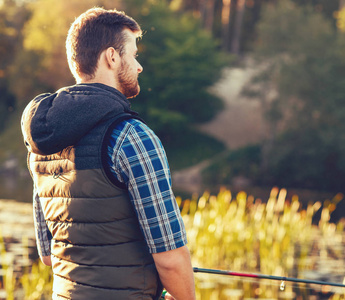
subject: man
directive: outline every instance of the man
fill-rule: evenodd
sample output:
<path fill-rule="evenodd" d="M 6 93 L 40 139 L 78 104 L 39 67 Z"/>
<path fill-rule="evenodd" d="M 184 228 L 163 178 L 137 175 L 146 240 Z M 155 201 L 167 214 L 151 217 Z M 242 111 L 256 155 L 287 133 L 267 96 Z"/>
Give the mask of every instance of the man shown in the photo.
<path fill-rule="evenodd" d="M 39 95 L 29 103 L 22 116 L 22 131 L 28 151 L 28 165 L 34 181 L 34 213 L 38 250 L 43 264 L 52 265 L 54 275 L 53 299 L 91 300 L 96 299 L 158 299 L 163 285 L 170 294 L 164 299 L 195 299 L 193 274 L 183 222 L 171 188 L 170 173 L 164 150 L 158 138 L 130 108 L 128 98 L 135 97 L 139 92 L 138 75 L 143 69 L 136 59 L 137 53 L 136 38 L 141 35 L 141 29 L 133 19 L 119 11 L 94 8 L 89 10 L 76 19 L 69 31 L 66 43 L 68 62 L 77 84 L 73 86 L 60 89 L 57 93 Z"/>

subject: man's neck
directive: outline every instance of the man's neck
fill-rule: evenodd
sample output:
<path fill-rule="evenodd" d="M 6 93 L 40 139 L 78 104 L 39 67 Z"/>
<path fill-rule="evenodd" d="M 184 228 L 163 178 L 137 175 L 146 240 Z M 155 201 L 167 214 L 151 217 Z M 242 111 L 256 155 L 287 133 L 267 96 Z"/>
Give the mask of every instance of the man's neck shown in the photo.
<path fill-rule="evenodd" d="M 110 74 L 101 72 L 97 72 L 97 74 L 96 75 L 92 77 L 88 76 L 82 77 L 77 80 L 77 83 L 100 83 L 111 87 L 116 89 L 121 92 L 120 86 L 113 76 L 110 76 Z"/>

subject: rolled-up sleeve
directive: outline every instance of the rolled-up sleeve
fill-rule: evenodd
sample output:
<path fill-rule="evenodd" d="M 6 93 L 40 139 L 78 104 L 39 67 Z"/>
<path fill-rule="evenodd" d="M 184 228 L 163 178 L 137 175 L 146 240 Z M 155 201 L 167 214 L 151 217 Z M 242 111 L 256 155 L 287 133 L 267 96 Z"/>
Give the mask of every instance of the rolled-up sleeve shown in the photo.
<path fill-rule="evenodd" d="M 139 223 L 144 234 L 148 246 L 151 253 L 157 253 L 172 250 L 184 246 L 187 242 L 185 229 L 180 212 L 171 185 L 171 176 L 168 163 L 164 149 L 158 137 L 146 125 L 139 121 L 135 120 L 122 122 L 114 131 L 109 142 L 108 152 L 111 157 L 112 165 L 112 170 L 118 180 L 125 183 L 128 189 L 129 195 L 138 217 Z"/>

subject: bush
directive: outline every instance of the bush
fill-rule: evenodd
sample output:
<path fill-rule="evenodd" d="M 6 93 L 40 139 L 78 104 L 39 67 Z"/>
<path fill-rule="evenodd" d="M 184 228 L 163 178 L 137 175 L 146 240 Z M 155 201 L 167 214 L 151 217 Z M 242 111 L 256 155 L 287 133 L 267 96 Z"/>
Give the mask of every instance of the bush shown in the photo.
<path fill-rule="evenodd" d="M 204 184 L 209 185 L 230 185 L 234 177 L 241 176 L 245 177 L 249 179 L 254 183 L 259 181 L 260 174 L 261 156 L 261 147 L 258 145 L 252 145 L 236 150 L 232 150 L 228 152 L 225 156 L 221 156 L 217 159 L 208 167 L 204 169 L 202 175 Z"/>

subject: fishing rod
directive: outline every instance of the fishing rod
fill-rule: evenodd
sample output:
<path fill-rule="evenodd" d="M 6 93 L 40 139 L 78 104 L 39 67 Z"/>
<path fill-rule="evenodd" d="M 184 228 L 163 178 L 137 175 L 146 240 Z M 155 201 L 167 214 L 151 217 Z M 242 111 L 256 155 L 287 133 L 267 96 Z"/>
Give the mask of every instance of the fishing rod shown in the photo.
<path fill-rule="evenodd" d="M 195 273 L 203 273 L 223 275 L 243 277 L 261 279 L 265 279 L 281 281 L 280 290 L 285 290 L 285 283 L 286 281 L 298 283 L 306 283 L 310 284 L 323 285 L 341 287 L 345 288 L 345 284 L 313 280 L 303 279 L 288 277 L 268 275 L 251 273 L 236 272 L 223 270 L 211 269 L 207 269 L 203 268 L 193 267 L 194 274 Z M 166 292 L 167 291 L 164 291 L 160 299 L 164 299 Z"/>
<path fill-rule="evenodd" d="M 285 289 L 285 281 L 287 281 L 299 283 L 304 283 L 322 285 L 341 287 L 345 287 L 345 284 L 313 280 L 295 278 L 279 276 L 268 275 L 260 274 L 249 273 L 237 272 L 221 270 L 211 269 L 200 268 L 194 267 L 193 270 L 196 273 L 202 273 L 215 274 L 233 276 L 246 277 L 260 279 L 265 279 L 276 280 L 281 281 L 280 289 L 283 290 Z"/>

